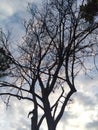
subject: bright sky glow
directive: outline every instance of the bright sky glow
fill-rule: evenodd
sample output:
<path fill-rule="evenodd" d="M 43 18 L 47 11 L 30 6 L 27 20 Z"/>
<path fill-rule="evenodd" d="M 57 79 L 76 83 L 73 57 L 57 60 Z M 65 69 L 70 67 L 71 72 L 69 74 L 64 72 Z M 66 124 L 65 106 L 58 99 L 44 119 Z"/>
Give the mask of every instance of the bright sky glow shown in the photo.
<path fill-rule="evenodd" d="M 6 6 L 3 2 L 3 4 L 0 4 L 0 20 L 4 20 L 5 19 L 13 14 L 13 11 L 11 7 L 7 5 Z"/>
<path fill-rule="evenodd" d="M 98 85 L 98 71 L 97 74 L 93 80 L 87 77 L 84 77 L 81 73 L 81 76 L 77 78 L 76 84 L 78 89 L 78 93 L 73 96 L 73 104 L 69 105 L 68 106 L 66 110 L 62 119 L 57 128 L 57 130 L 98 130 Z M 32 2 L 35 0 L 0 0 L 0 28 L 2 27 L 6 29 L 11 29 L 13 33 L 13 37 L 16 36 L 15 38 L 16 38 L 23 35 L 22 26 L 22 20 L 29 17 L 26 9 L 27 8 L 27 4 L 28 2 Z M 31 104 L 24 101 L 20 102 L 15 99 L 11 104 L 11 105 L 6 112 L 6 106 L 0 101 L 0 130 L 29 130 L 30 128 L 30 120 L 31 119 L 27 118 L 28 113 L 31 109 Z M 40 130 L 46 130 L 45 126 Z M 95 75 L 95 72 L 92 74 Z"/>

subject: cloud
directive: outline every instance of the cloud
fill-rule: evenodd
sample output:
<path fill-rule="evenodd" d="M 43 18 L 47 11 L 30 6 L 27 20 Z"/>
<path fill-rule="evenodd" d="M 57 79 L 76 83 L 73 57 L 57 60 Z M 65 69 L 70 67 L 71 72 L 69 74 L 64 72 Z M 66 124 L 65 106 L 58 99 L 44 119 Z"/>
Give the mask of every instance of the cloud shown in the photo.
<path fill-rule="evenodd" d="M 76 129 L 74 130 L 87 130 L 87 126 L 91 125 L 92 127 L 92 129 L 90 130 L 98 130 L 95 128 L 98 128 L 98 120 L 96 124 L 95 120 L 97 117 L 98 116 L 97 111 L 97 101 L 98 101 L 97 99 L 98 97 L 95 96 L 98 96 L 98 95 L 95 95 L 95 93 L 93 94 L 89 93 L 91 94 L 88 94 L 84 92 L 76 92 L 78 93 L 74 94 L 72 98 L 73 98 L 73 103 L 69 105 L 69 107 L 67 111 L 65 111 L 64 116 L 62 118 L 62 122 L 63 126 L 62 126 L 64 130 L 67 129 L 72 130 Z M 91 121 L 94 120 L 94 121 L 92 124 Z M 66 126 L 65 124 L 66 122 Z M 93 124 L 94 122 L 94 126 Z"/>
<path fill-rule="evenodd" d="M 14 0 L 2 0 L 4 1 L 0 0 L 0 20 L 4 20 L 13 15 L 17 13 L 22 13 L 22 15 L 26 13 L 27 9 L 27 4 L 30 3 L 35 2 L 34 0 L 21 0 L 23 1 L 17 0 L 12 1 Z M 38 0 L 36 0 L 36 4 L 37 2 L 38 4 Z"/>
<path fill-rule="evenodd" d="M 13 23 L 17 22 L 15 23 L 19 22 L 18 23 L 20 22 L 16 20 L 19 20 L 21 18 L 22 18 L 23 15 L 24 17 L 27 10 L 27 2 L 28 1 L 24 0 L 22 2 L 19 0 L 14 1 L 12 0 L 4 0 L 2 1 L 0 0 L 0 22 L 1 26 L 7 24 L 7 26 L 11 26 L 10 22 L 12 21 L 12 23 L 15 22 Z"/>
<path fill-rule="evenodd" d="M 86 126 L 87 129 L 92 130 L 98 130 L 98 120 L 93 120 L 93 121 L 88 123 Z"/>
<path fill-rule="evenodd" d="M 0 0 L 0 28 L 4 28 L 3 29 L 5 32 L 9 30 L 11 33 L 12 40 L 13 38 L 15 43 L 16 40 L 16 42 L 20 42 L 18 41 L 20 40 L 23 35 L 24 37 L 24 31 L 25 33 L 23 24 L 24 18 L 25 20 L 26 18 L 27 22 L 30 17 L 30 15 L 27 8 L 28 4 L 28 2 L 31 3 L 35 2 L 37 4 L 39 3 L 37 2 L 41 0 L 35 0 L 37 1 L 31 0 L 21 0 L 23 1 L 17 0 Z"/>
<path fill-rule="evenodd" d="M 18 130 L 22 129 L 20 130 L 25 130 L 30 129 L 30 124 L 31 126 L 30 122 L 31 124 L 30 118 L 26 117 L 28 116 L 28 112 L 30 111 L 30 105 L 32 105 L 28 102 L 24 101 L 19 101 L 15 98 L 13 98 L 13 99 L 10 103 L 10 105 L 7 109 L 7 111 L 5 106 L 1 101 L 0 104 L 0 130 L 6 130 L 4 129 L 11 130 Z"/>
<path fill-rule="evenodd" d="M 87 94 L 84 92 L 85 93 L 81 92 L 77 92 L 75 96 L 74 100 L 86 108 L 90 108 L 91 110 L 91 107 L 94 108 L 92 107 L 96 105 L 96 101 L 94 96 L 94 94 L 92 98 L 92 96 L 93 95 Z"/>
<path fill-rule="evenodd" d="M 6 4 L 3 2 L 1 2 L 0 5 L 0 20 L 4 20 L 10 16 L 13 15 L 13 10 L 11 6 L 9 6 L 6 2 Z"/>

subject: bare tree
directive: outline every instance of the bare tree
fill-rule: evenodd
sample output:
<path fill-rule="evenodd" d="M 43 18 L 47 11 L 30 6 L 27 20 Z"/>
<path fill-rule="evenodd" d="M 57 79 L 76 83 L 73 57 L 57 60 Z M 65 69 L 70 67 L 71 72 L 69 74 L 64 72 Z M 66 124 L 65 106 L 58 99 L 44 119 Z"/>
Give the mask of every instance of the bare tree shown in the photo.
<path fill-rule="evenodd" d="M 39 9 L 35 6 L 30 4 L 29 7 L 32 16 L 30 20 L 24 23 L 26 31 L 26 34 L 23 39 L 24 41 L 19 47 L 20 57 L 13 56 L 7 46 L 4 46 L 6 50 L 9 54 L 13 64 L 9 70 L 9 82 L 5 79 L 0 81 L 0 88 L 5 88 L 6 86 L 6 91 L 2 91 L 0 94 L 2 96 L 8 96 L 8 101 L 10 97 L 15 97 L 19 99 L 26 99 L 32 103 L 33 103 L 33 107 L 31 112 L 28 115 L 32 114 L 31 121 L 31 130 L 39 130 L 42 123 L 43 119 L 46 119 L 48 130 L 56 130 L 56 126 L 62 117 L 65 109 L 73 93 L 77 92 L 75 85 L 75 79 L 82 70 L 86 71 L 88 69 L 85 65 L 87 59 L 92 58 L 97 55 L 97 51 L 96 34 L 96 29 L 98 28 L 98 24 L 96 23 L 91 24 L 81 17 L 80 5 L 84 4 L 83 0 L 79 4 L 77 0 L 51 0 L 43 5 L 43 9 Z M 43 112 L 42 116 L 39 119 L 39 114 L 40 108 Z M 56 97 L 51 100 L 54 95 Z M 4 45 L 6 44 L 3 42 Z"/>

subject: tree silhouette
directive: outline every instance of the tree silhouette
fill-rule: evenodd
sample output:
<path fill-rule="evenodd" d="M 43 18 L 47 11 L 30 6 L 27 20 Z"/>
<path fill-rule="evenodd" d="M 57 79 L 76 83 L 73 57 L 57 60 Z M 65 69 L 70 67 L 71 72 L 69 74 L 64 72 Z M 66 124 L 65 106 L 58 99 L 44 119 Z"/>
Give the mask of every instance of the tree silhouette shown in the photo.
<path fill-rule="evenodd" d="M 42 123 L 45 118 L 46 120 L 48 130 L 55 130 L 58 123 L 62 117 L 65 109 L 73 93 L 77 92 L 75 85 L 75 79 L 83 69 L 86 71 L 85 63 L 88 58 L 93 59 L 94 56 L 97 55 L 96 48 L 97 50 L 97 45 L 95 41 L 96 35 L 97 34 L 93 32 L 98 28 L 98 24 L 94 23 L 91 25 L 84 20 L 80 15 L 81 11 L 81 6 L 84 5 L 83 0 L 81 5 L 77 5 L 78 0 L 50 0 L 44 4 L 42 9 L 38 9 L 37 7 L 31 4 L 29 6 L 31 13 L 31 18 L 27 23 L 25 20 L 24 24 L 26 31 L 26 33 L 23 39 L 24 41 L 19 47 L 18 53 L 20 54 L 18 58 L 13 55 L 6 45 L 5 48 L 8 54 L 9 52 L 13 63 L 13 65 L 10 69 L 9 81 L 4 80 L 0 81 L 0 87 L 3 88 L 7 87 L 7 91 L 1 92 L 0 95 L 3 96 L 10 96 L 18 98 L 20 100 L 24 99 L 32 102 L 33 106 L 32 111 L 28 115 L 32 114 L 31 121 L 31 130 L 39 130 Z M 44 112 L 40 118 L 39 113 L 40 109 Z M 56 95 L 57 95 L 52 103 L 51 98 Z M 59 109 L 60 106 L 60 111 Z"/>

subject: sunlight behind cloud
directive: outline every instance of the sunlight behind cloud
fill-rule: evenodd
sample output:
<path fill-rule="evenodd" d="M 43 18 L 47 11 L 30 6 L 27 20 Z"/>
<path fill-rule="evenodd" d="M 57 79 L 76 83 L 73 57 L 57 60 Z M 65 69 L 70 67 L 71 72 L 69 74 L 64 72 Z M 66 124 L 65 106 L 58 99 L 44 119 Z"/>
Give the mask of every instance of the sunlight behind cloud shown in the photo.
<path fill-rule="evenodd" d="M 11 6 L 10 6 L 6 3 L 7 4 L 3 3 L 0 3 L 0 20 L 3 20 L 7 18 L 12 15 L 13 15 L 13 10 Z"/>
<path fill-rule="evenodd" d="M 12 1 L 14 0 L 2 0 L 4 1 L 0 0 L 0 21 L 3 20 L 5 20 L 9 17 L 15 14 L 16 13 L 18 13 L 23 12 L 21 13 L 28 11 L 26 9 L 29 2 L 32 3 L 30 2 L 34 2 L 34 0 L 21 0 L 23 1 L 17 0 Z M 38 0 L 35 1 L 37 2 Z"/>

